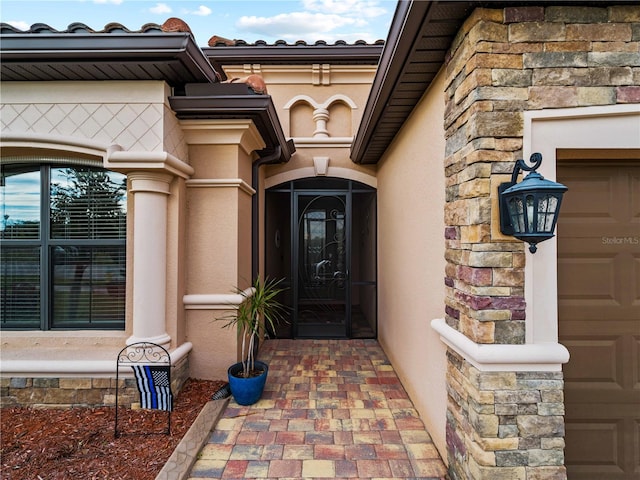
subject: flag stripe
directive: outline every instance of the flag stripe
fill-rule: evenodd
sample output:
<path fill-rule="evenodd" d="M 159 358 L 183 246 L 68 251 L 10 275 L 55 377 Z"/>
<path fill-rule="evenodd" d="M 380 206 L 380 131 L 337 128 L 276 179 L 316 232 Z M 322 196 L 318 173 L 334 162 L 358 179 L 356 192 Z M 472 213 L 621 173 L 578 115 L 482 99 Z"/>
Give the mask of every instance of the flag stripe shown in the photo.
<path fill-rule="evenodd" d="M 170 366 L 133 365 L 132 368 L 136 378 L 136 382 L 140 395 L 141 408 L 171 411 L 172 409 L 173 398 L 170 385 Z"/>

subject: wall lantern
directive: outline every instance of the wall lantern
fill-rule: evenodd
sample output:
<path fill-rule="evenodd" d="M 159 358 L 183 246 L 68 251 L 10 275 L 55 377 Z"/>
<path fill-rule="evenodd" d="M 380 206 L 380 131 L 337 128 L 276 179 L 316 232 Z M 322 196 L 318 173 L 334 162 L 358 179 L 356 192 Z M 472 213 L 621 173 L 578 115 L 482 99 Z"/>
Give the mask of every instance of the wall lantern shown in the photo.
<path fill-rule="evenodd" d="M 528 243 L 530 252 L 535 254 L 538 243 L 553 237 L 563 195 L 567 189 L 565 185 L 548 180 L 536 171 L 541 166 L 542 158 L 541 153 L 533 153 L 530 158 L 531 168 L 521 159 L 517 160 L 512 175 L 511 182 L 502 183 L 498 188 L 500 217 L 500 229 L 503 234 L 513 236 Z M 517 178 L 521 170 L 531 172 L 518 184 Z"/>

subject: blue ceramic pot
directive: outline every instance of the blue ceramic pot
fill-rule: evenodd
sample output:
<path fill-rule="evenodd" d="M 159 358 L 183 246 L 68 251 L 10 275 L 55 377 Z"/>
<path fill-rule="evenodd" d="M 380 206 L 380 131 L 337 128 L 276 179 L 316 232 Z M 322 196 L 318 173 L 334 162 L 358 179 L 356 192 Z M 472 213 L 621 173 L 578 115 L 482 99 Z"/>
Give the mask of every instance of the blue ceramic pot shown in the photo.
<path fill-rule="evenodd" d="M 251 405 L 257 402 L 261 396 L 266 382 L 268 371 L 268 365 L 263 362 L 255 360 L 255 370 L 262 370 L 261 374 L 255 377 L 245 378 L 237 376 L 243 372 L 243 364 L 240 362 L 233 365 L 228 369 L 228 379 L 231 392 L 236 402 L 241 405 Z"/>

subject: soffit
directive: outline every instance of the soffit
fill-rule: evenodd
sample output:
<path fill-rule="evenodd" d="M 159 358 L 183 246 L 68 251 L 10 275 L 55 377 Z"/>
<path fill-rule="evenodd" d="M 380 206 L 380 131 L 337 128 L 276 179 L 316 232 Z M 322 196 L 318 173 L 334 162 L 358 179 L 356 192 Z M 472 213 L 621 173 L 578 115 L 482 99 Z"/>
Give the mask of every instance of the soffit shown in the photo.
<path fill-rule="evenodd" d="M 378 162 L 444 63 L 446 54 L 461 25 L 474 8 L 473 2 L 465 2 L 399 1 L 389 35 L 364 113 L 362 122 L 351 149 L 351 158 L 356 163 L 373 164 Z"/>
<path fill-rule="evenodd" d="M 216 72 L 189 32 L 163 32 L 159 25 L 147 24 L 140 31 L 132 32 L 119 24 L 108 24 L 103 31 L 97 32 L 82 24 L 72 24 L 66 31 L 58 31 L 44 24 L 36 24 L 27 31 L 21 31 L 5 23 L 0 25 L 0 74 L 3 81 L 154 80 L 166 81 L 172 87 L 191 82 L 217 82 Z"/>
<path fill-rule="evenodd" d="M 577 6 L 607 7 L 622 2 L 610 1 L 571 1 L 547 0 L 510 2 L 489 0 L 481 1 L 445 1 L 399 0 L 372 88 L 359 129 L 352 144 L 351 157 L 355 163 L 374 164 L 379 161 L 444 63 L 448 51 L 461 26 L 475 8 L 493 8 L 560 5 Z"/>

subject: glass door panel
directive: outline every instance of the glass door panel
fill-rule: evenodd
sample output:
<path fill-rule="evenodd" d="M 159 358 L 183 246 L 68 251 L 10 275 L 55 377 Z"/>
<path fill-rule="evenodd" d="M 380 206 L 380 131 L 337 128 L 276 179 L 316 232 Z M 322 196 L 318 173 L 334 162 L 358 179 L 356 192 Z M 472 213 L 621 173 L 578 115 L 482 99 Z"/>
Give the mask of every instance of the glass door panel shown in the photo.
<path fill-rule="evenodd" d="M 351 265 L 350 274 L 351 334 L 351 338 L 375 338 L 377 334 L 377 295 L 376 280 L 377 276 L 376 259 L 376 197 L 375 192 L 358 190 L 352 192 L 352 220 Z"/>
<path fill-rule="evenodd" d="M 349 257 L 348 246 L 347 195 L 324 192 L 321 194 L 309 194 L 297 193 L 296 198 L 296 233 L 297 240 L 294 251 L 297 281 L 294 293 L 296 297 L 294 336 L 301 337 L 349 337 L 350 314 L 348 288 L 348 273 Z"/>

